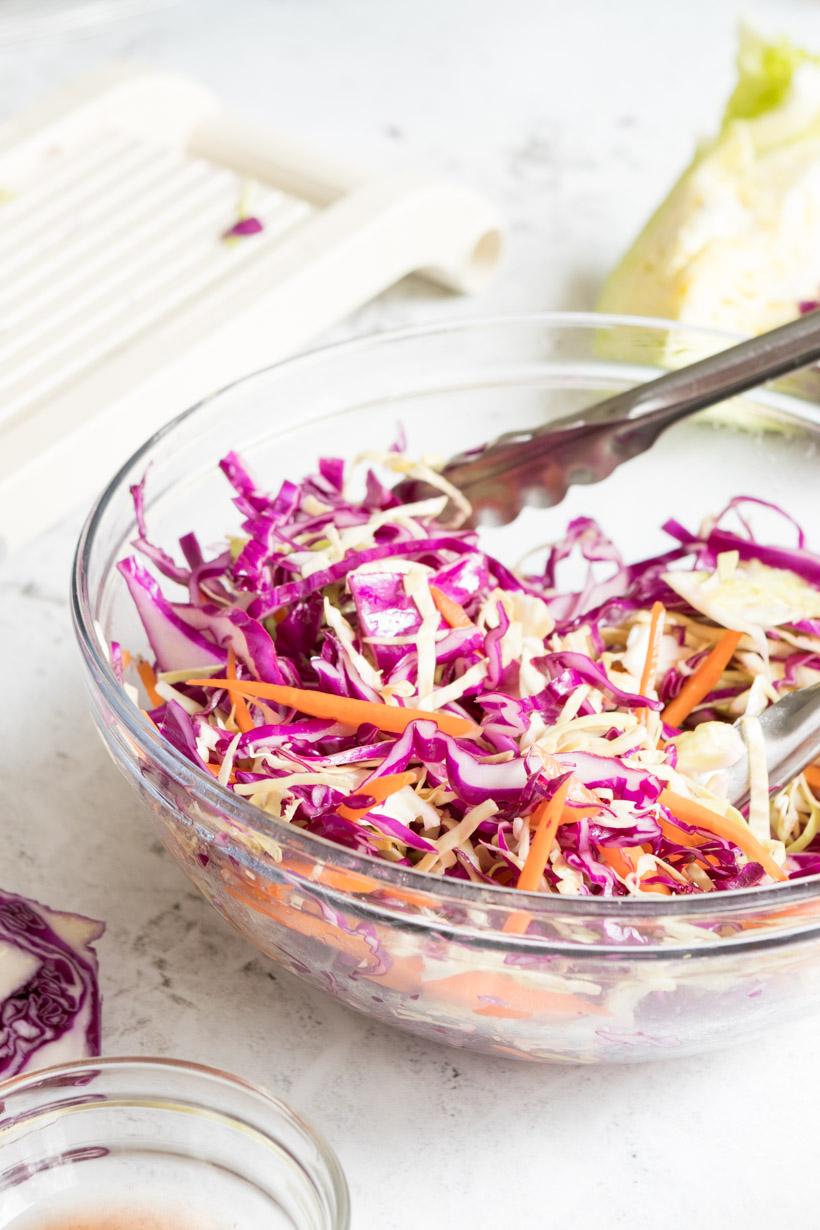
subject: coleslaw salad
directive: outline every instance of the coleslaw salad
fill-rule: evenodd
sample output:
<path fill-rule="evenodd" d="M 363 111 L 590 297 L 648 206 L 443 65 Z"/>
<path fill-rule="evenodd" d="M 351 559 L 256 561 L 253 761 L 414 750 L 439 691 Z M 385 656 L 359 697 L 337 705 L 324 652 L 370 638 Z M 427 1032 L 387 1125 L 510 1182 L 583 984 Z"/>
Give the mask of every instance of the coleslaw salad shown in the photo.
<path fill-rule="evenodd" d="M 150 643 L 154 661 L 132 660 L 124 646 L 111 645 L 111 666 L 165 739 L 222 785 L 278 819 L 389 863 L 454 879 L 568 896 L 678 896 L 776 883 L 820 871 L 820 769 L 809 769 L 770 801 L 757 717 L 786 690 L 820 680 L 820 562 L 789 515 L 749 496 L 736 499 L 695 531 L 668 520 L 669 549 L 660 556 L 628 565 L 597 523 L 577 517 L 538 563 L 511 569 L 488 554 L 466 522 L 470 509 L 429 464 L 410 461 L 399 447 L 348 467 L 339 459 L 323 459 L 314 475 L 267 493 L 234 453 L 221 462 L 243 520 L 239 532 L 209 554 L 192 532 L 180 539 L 180 559 L 151 542 L 144 515 L 144 480 L 133 488 L 138 531 L 135 554 L 119 564 Z M 724 795 L 722 774 L 743 755 L 749 758 L 752 792 L 747 816 L 733 810 Z M 403 504 L 389 482 L 410 476 L 439 489 L 431 498 Z M 780 520 L 782 542 L 761 541 L 752 522 L 761 511 Z M 573 559 L 587 571 L 579 588 L 566 588 L 562 572 Z"/>

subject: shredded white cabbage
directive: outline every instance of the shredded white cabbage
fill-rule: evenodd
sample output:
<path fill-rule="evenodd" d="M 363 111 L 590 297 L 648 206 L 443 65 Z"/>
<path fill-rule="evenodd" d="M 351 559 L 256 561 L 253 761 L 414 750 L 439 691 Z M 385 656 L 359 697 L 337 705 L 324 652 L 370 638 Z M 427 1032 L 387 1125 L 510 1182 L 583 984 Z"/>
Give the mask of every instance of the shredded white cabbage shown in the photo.
<path fill-rule="evenodd" d="M 519 689 L 522 696 L 535 695 L 544 688 L 544 674 L 534 665 L 533 659 L 544 656 L 544 643 L 555 627 L 555 621 L 547 604 L 536 596 L 520 591 L 493 590 L 483 606 L 478 621 L 480 626 L 490 629 L 498 627 L 500 620 L 498 605 L 502 604 L 511 623 L 501 639 L 501 654 L 502 666 L 506 668 L 513 662 L 519 662 Z"/>
<path fill-rule="evenodd" d="M 497 813 L 498 809 L 494 801 L 488 799 L 467 812 L 461 821 L 452 824 L 443 835 L 434 841 L 438 848 L 436 853 L 431 852 L 422 856 L 418 864 L 419 870 L 428 871 L 434 869 L 436 865 L 446 855 L 462 845 L 470 838 L 480 824 Z"/>
<path fill-rule="evenodd" d="M 440 615 L 433 601 L 426 574 L 418 569 L 407 570 L 404 579 L 404 587 L 406 595 L 413 600 L 421 617 L 421 622 L 416 632 L 417 664 L 417 678 L 416 685 L 420 708 L 429 708 L 429 699 L 434 687 L 437 662 L 436 645 L 436 635 L 440 621 Z"/>
<path fill-rule="evenodd" d="M 668 572 L 663 576 L 666 583 L 693 607 L 724 628 L 732 628 L 748 634 L 754 646 L 764 658 L 769 656 L 765 630 L 805 619 L 820 618 L 820 593 L 794 573 L 770 567 L 755 559 L 737 566 L 726 578 L 721 577 L 720 569 L 712 573 L 697 570 Z"/>
<path fill-rule="evenodd" d="M 771 836 L 767 762 L 765 740 L 759 718 L 748 714 L 740 720 L 740 729 L 745 742 L 749 761 L 749 775 L 750 799 L 748 820 L 749 826 L 757 839 L 761 841 L 768 841 Z"/>
<path fill-rule="evenodd" d="M 189 714 L 193 716 L 203 711 L 204 706 L 162 680 L 158 680 L 155 686 L 156 692 L 166 701 L 174 701 Z"/>
<path fill-rule="evenodd" d="M 325 621 L 336 634 L 347 657 L 364 683 L 378 692 L 383 686 L 382 673 L 355 647 L 355 636 L 352 628 L 339 610 L 325 597 L 324 602 Z"/>

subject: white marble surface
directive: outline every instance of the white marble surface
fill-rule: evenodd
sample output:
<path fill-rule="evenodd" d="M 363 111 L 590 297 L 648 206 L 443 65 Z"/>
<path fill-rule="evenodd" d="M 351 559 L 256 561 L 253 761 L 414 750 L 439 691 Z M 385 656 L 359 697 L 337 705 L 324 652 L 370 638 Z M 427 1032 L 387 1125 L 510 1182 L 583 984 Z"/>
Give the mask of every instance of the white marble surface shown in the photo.
<path fill-rule="evenodd" d="M 760 1045 L 672 1065 L 612 1070 L 533 1069 L 438 1048 L 359 1019 L 254 955 L 202 902 L 153 840 L 142 808 L 107 760 L 87 718 L 66 603 L 70 558 L 80 510 L 32 550 L 0 565 L 0 637 L 5 685 L 0 752 L 0 885 L 108 920 L 101 947 L 107 1051 L 177 1055 L 224 1066 L 264 1082 L 315 1121 L 335 1145 L 350 1179 L 356 1230 L 462 1227 L 649 1227 L 816 1225 L 817 1179 L 811 1156 L 820 1073 L 815 1021 L 790 1027 Z M 188 0 L 159 15 L 121 23 L 87 38 L 0 46 L 0 113 L 9 113 L 50 86 L 108 58 L 123 56 L 196 74 L 241 108 L 377 164 L 413 160 L 463 177 L 496 197 L 511 223 L 505 273 L 481 303 L 458 302 L 419 284 L 399 288 L 346 324 L 344 331 L 486 308 L 589 307 L 602 274 L 711 122 L 729 86 L 736 5 L 718 0 L 574 0 L 435 0 L 232 0 Z M 746 5 L 744 13 L 820 49 L 820 7 L 815 0 L 769 0 Z"/>

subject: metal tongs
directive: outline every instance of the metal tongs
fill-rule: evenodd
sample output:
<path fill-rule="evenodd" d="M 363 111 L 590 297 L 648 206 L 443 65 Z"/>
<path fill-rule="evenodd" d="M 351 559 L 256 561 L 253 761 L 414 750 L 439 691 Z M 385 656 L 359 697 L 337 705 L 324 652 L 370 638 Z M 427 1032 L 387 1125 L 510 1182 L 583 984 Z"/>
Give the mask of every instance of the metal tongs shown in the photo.
<path fill-rule="evenodd" d="M 444 468 L 443 475 L 463 492 L 473 507 L 473 522 L 501 525 L 513 520 L 526 504 L 544 507 L 560 503 L 571 485 L 596 483 L 607 477 L 622 463 L 649 449 L 666 428 L 697 412 L 820 359 L 820 310 L 790 323 L 600 402 L 589 409 L 532 429 L 507 432 L 492 442 L 453 457 Z M 406 496 L 419 496 L 418 485 L 407 483 L 405 492 Z"/>
<path fill-rule="evenodd" d="M 820 754 L 820 683 L 790 693 L 764 711 L 759 719 L 765 743 L 769 790 L 770 795 L 783 788 Z M 737 808 L 743 808 L 749 802 L 749 759 L 745 755 L 727 771 L 727 797 Z"/>

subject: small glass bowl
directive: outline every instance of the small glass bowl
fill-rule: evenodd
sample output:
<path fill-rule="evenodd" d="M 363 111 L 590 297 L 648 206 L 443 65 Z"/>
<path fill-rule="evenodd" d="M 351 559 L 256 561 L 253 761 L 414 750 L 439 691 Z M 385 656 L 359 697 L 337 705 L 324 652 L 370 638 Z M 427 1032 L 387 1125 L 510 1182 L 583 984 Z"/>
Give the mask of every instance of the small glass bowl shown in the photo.
<path fill-rule="evenodd" d="M 0 1230 L 40 1230 L 74 1216 L 85 1219 L 144 1214 L 175 1230 L 343 1230 L 350 1226 L 347 1184 L 334 1154 L 318 1135 L 282 1103 L 244 1080 L 207 1067 L 165 1059 L 103 1058 L 49 1068 L 0 1083 Z"/>

